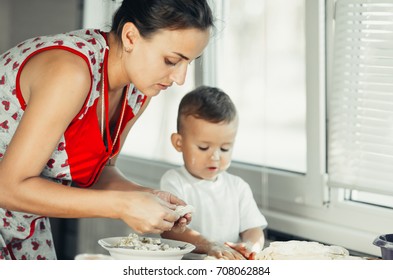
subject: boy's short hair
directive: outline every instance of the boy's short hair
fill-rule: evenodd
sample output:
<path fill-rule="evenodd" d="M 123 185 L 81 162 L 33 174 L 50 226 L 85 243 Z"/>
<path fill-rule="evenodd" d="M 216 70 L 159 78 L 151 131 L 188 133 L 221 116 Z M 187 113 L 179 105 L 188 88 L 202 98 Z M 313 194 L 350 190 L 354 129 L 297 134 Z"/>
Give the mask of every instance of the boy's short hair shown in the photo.
<path fill-rule="evenodd" d="M 177 120 L 177 131 L 181 132 L 181 123 L 182 119 L 188 116 L 192 116 L 196 118 L 205 120 L 214 123 L 226 122 L 228 123 L 232 121 L 236 118 L 237 114 L 235 106 L 229 96 L 219 88 L 206 86 L 200 86 L 185 95 L 182 99 L 179 105 Z"/>

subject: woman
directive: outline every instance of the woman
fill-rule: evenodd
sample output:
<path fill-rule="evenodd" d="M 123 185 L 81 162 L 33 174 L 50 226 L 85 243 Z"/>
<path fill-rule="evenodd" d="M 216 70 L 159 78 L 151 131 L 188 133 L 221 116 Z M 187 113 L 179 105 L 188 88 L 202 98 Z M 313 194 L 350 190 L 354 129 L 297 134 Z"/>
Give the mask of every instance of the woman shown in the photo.
<path fill-rule="evenodd" d="M 174 210 L 178 204 L 184 205 L 183 201 L 173 195 L 137 185 L 124 177 L 115 165 L 117 156 L 130 129 L 149 103 L 150 99 L 174 84 L 183 85 L 189 63 L 200 55 L 208 42 L 213 21 L 211 11 L 205 0 L 124 0 L 114 17 L 111 31 L 107 33 L 97 30 L 82 30 L 51 36 L 44 36 L 27 40 L 0 56 L 0 259 L 56 259 L 48 217 L 74 218 L 97 217 L 121 219 L 138 233 L 158 233 L 171 230 L 183 231 L 191 216 L 179 218 Z"/>

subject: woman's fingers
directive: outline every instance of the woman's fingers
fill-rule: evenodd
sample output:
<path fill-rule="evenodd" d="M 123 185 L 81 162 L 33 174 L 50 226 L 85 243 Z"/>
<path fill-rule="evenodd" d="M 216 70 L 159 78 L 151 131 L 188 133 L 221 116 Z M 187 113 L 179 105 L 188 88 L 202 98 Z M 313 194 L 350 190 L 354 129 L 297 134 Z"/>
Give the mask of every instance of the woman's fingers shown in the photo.
<path fill-rule="evenodd" d="M 168 203 L 168 207 L 171 209 L 175 209 L 177 205 L 186 205 L 186 203 L 182 200 L 176 196 L 168 192 L 159 190 L 154 190 L 153 193 L 155 195 L 164 201 L 165 201 Z"/>
<path fill-rule="evenodd" d="M 152 233 L 160 233 L 172 230 L 179 233 L 184 232 L 184 231 L 191 220 L 191 216 L 190 212 L 179 218 L 179 214 L 175 210 L 177 204 L 181 205 L 185 205 L 184 201 L 167 192 L 157 190 L 152 193 L 148 193 L 146 192 L 132 195 L 140 196 L 140 200 L 134 197 L 133 202 L 129 204 L 128 214 L 124 220 L 139 234 Z"/>
<path fill-rule="evenodd" d="M 122 219 L 139 234 L 152 233 L 160 233 L 171 230 L 179 218 L 178 214 L 172 209 L 170 203 L 153 194 L 144 192 L 131 193 L 132 197 L 124 197 L 127 202 L 127 208 L 123 210 L 123 215 Z M 184 221 L 179 224 L 183 225 Z"/>
<path fill-rule="evenodd" d="M 174 224 L 173 222 L 170 222 L 163 220 L 156 222 L 150 222 L 146 221 L 138 226 L 133 226 L 134 231 L 138 233 L 139 234 L 144 234 L 149 233 L 160 234 L 164 232 L 165 231 L 169 231 L 173 228 Z"/>
<path fill-rule="evenodd" d="M 180 205 L 185 206 L 185 202 L 174 195 L 171 194 L 171 193 L 158 190 L 152 192 L 161 200 L 162 200 L 162 204 L 167 207 L 171 210 L 176 210 L 176 206 Z M 179 217 L 179 215 L 175 212 L 174 212 L 176 216 L 172 216 L 166 219 L 167 221 L 174 222 L 174 223 L 173 227 L 168 230 L 172 230 L 175 232 L 180 233 L 185 231 L 187 225 L 191 222 L 192 215 L 189 213 L 187 213 L 183 216 Z"/>

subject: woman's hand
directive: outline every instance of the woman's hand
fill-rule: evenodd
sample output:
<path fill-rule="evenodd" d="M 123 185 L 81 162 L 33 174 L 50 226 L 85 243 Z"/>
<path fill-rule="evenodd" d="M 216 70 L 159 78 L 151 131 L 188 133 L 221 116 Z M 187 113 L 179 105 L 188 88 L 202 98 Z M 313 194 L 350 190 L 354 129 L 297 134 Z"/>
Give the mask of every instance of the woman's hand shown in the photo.
<path fill-rule="evenodd" d="M 136 232 L 140 234 L 151 233 L 160 234 L 165 231 L 183 232 L 185 230 L 186 226 L 191 220 L 191 215 L 188 214 L 179 218 L 178 214 L 175 211 L 177 205 L 185 205 L 185 202 L 173 195 L 167 192 L 157 190 L 153 190 L 145 188 L 144 191 L 138 190 L 123 192 L 124 191 L 117 192 L 123 202 L 124 200 L 124 208 L 121 208 L 120 218 L 132 228 Z"/>
<path fill-rule="evenodd" d="M 116 166 L 108 165 L 104 169 L 99 179 L 95 184 L 94 188 L 99 190 L 114 191 L 119 194 L 117 198 L 120 198 L 122 202 L 126 199 L 125 203 L 120 203 L 127 209 L 120 208 L 121 213 L 117 215 L 117 219 L 120 216 L 132 228 L 139 233 L 161 233 L 165 231 L 184 232 L 186 225 L 190 223 L 191 219 L 191 215 L 186 215 L 180 218 L 174 211 L 177 205 L 186 205 L 186 203 L 171 193 L 141 186 L 130 181 Z M 115 207 L 119 206 L 118 202 Z M 142 223 L 148 223 L 145 225 Z"/>
<path fill-rule="evenodd" d="M 158 196 L 150 192 L 135 190 L 137 191 L 123 192 L 117 192 L 123 202 L 120 208 L 120 218 L 138 233 L 140 234 L 153 233 L 159 234 L 165 231 L 168 231 L 172 229 L 179 218 L 174 210 L 176 206 L 162 199 Z"/>
<path fill-rule="evenodd" d="M 171 209 L 175 210 L 177 205 L 186 205 L 186 203 L 185 202 L 174 195 L 168 192 L 163 191 L 159 190 L 155 190 L 154 189 L 153 194 L 174 206 L 174 207 L 176 207 Z M 185 231 L 187 225 L 191 222 L 191 218 L 192 218 L 191 214 L 186 214 L 178 219 L 174 224 L 172 231 L 176 233 L 181 233 Z"/>
<path fill-rule="evenodd" d="M 168 192 L 159 190 L 152 190 L 152 193 L 163 200 L 173 205 L 173 209 L 175 209 L 177 205 L 186 205 L 186 203 L 185 202 L 174 195 Z"/>

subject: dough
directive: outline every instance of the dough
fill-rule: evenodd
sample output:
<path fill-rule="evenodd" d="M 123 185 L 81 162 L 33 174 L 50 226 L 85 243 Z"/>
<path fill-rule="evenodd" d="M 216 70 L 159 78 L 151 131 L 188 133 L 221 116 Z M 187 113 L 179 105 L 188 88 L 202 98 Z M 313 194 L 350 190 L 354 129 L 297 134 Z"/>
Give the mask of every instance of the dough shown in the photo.
<path fill-rule="evenodd" d="M 181 206 L 183 205 L 178 205 L 175 210 L 175 212 L 180 216 L 178 217 L 182 217 L 188 213 L 193 213 L 195 210 L 193 206 L 191 205 Z"/>
<path fill-rule="evenodd" d="M 174 247 L 170 247 L 169 245 L 165 243 L 159 238 L 146 237 L 140 236 L 134 233 L 130 233 L 129 236 L 121 238 L 120 241 L 114 246 L 124 247 L 128 247 L 134 250 L 155 251 L 179 251 L 180 249 L 178 246 Z"/>
<path fill-rule="evenodd" d="M 349 256 L 348 250 L 342 247 L 338 246 L 334 246 L 324 245 L 320 243 L 316 242 L 308 241 L 302 241 L 293 240 L 282 242 L 284 241 L 271 242 L 269 247 L 266 248 L 257 254 L 255 259 L 259 260 L 313 260 L 311 259 L 320 260 L 348 259 L 352 259 L 357 258 Z"/>

